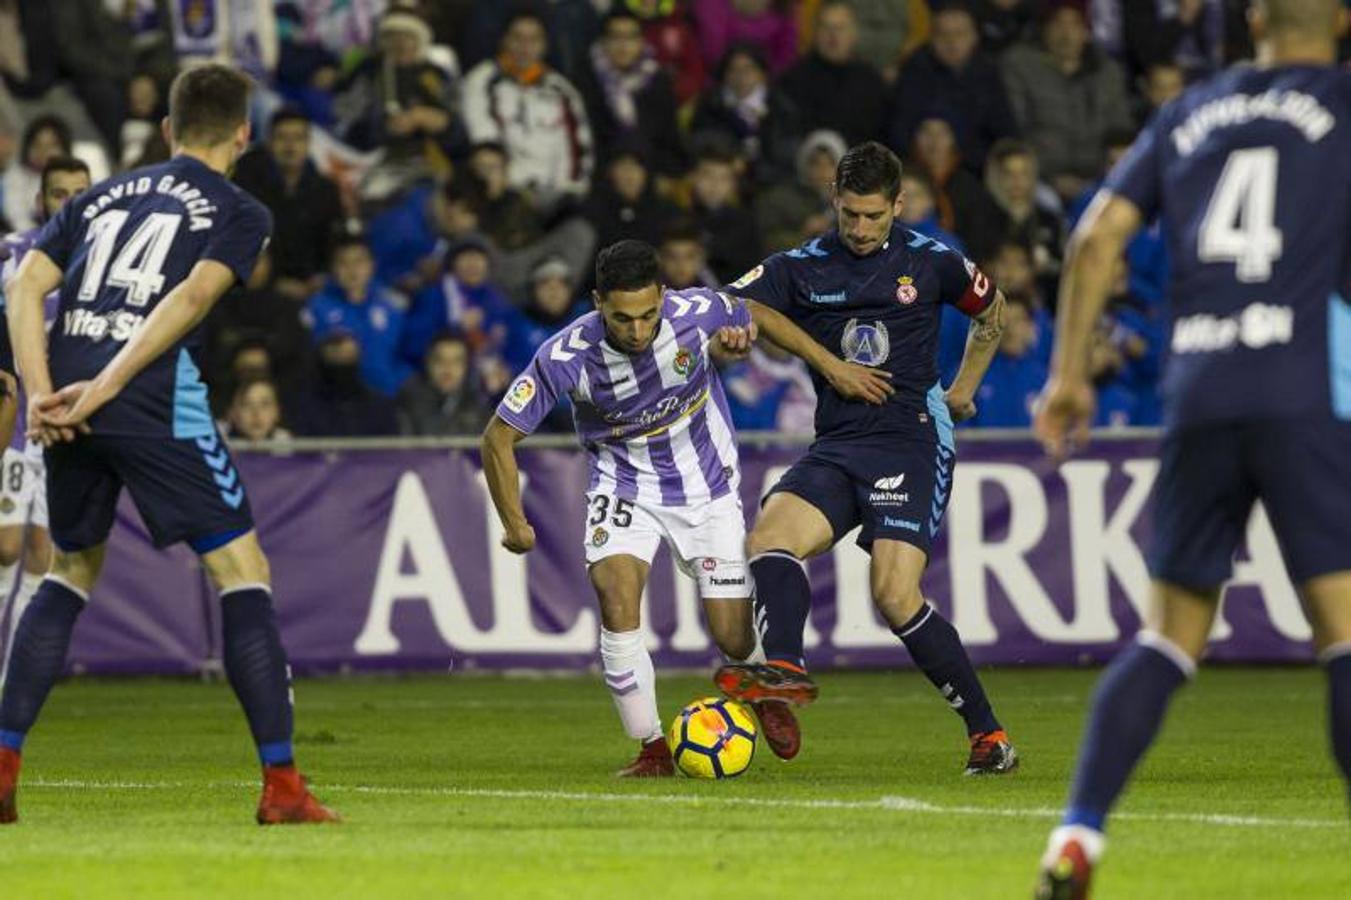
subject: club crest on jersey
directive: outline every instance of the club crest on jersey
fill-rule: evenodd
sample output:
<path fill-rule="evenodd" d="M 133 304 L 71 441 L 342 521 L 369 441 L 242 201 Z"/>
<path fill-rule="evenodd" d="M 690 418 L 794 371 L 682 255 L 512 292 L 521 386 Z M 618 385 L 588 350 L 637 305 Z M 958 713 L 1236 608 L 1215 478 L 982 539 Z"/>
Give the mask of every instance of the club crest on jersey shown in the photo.
<path fill-rule="evenodd" d="M 845 328 L 841 343 L 842 356 L 848 361 L 867 366 L 881 366 L 889 357 L 890 345 L 888 331 L 884 323 L 877 321 L 870 324 L 860 324 L 858 319 L 850 319 Z"/>
<path fill-rule="evenodd" d="M 518 413 L 522 412 L 535 395 L 536 387 L 534 380 L 530 376 L 526 375 L 518 379 L 512 386 L 503 401 L 506 407 L 513 412 Z"/>
<path fill-rule="evenodd" d="M 914 303 L 918 298 L 918 290 L 914 285 L 912 276 L 905 275 L 898 278 L 897 283 L 896 297 L 899 302 L 904 305 L 908 305 Z"/>
<path fill-rule="evenodd" d="M 606 544 L 609 538 L 609 533 L 604 527 L 596 527 L 593 531 L 591 535 L 590 541 L 593 546 L 599 548 Z"/>
<path fill-rule="evenodd" d="M 706 557 L 702 560 L 701 567 L 706 572 L 712 572 L 716 570 L 717 566 L 717 561 L 711 557 Z"/>
<path fill-rule="evenodd" d="M 681 348 L 675 355 L 672 365 L 675 372 L 682 377 L 688 377 L 693 368 L 693 357 L 691 353 L 688 349 Z"/>
<path fill-rule="evenodd" d="M 743 289 L 758 280 L 764 273 L 764 267 L 762 263 L 748 271 L 729 285 L 734 289 Z"/>

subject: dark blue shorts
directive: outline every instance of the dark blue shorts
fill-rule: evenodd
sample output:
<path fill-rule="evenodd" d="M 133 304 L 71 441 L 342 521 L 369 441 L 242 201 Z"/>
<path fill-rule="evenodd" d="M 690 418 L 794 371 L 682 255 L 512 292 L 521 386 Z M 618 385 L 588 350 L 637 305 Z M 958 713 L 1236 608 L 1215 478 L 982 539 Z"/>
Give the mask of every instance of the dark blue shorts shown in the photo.
<path fill-rule="evenodd" d="M 868 551 L 876 539 L 898 540 L 915 546 L 928 554 L 950 498 L 955 453 L 949 444 L 896 438 L 886 441 L 817 441 L 785 474 L 769 493 L 786 492 L 798 496 L 820 510 L 830 522 L 836 543 L 854 528 L 861 526 L 857 544 Z"/>
<path fill-rule="evenodd" d="M 1351 421 L 1292 419 L 1206 425 L 1176 430 L 1165 435 L 1160 452 L 1160 467 L 1153 498 L 1154 536 L 1149 562 L 1152 576 L 1183 587 L 1207 591 L 1218 587 L 1231 576 L 1235 552 L 1244 537 L 1255 500 L 1261 500 L 1269 517 L 1290 576 L 1296 585 L 1317 576 L 1351 569 Z"/>
<path fill-rule="evenodd" d="M 126 486 L 157 547 L 185 541 L 203 553 L 254 527 L 251 512 L 240 476 L 222 440 L 216 435 L 195 439 L 102 436 L 95 434 L 45 450 L 50 529 L 54 544 L 70 553 L 105 543 L 111 529 L 120 492 Z"/>

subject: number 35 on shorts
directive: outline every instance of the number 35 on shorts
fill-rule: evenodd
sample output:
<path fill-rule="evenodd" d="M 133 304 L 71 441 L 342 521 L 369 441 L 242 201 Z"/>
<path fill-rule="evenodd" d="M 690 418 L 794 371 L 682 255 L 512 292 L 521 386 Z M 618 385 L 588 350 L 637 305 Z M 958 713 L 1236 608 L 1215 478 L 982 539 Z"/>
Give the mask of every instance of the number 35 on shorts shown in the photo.
<path fill-rule="evenodd" d="M 622 498 L 612 497 L 602 494 L 596 494 L 591 497 L 589 501 L 590 512 L 588 518 L 588 526 L 599 526 L 605 524 L 608 516 L 610 524 L 617 528 L 628 528 L 632 523 L 633 502 Z"/>

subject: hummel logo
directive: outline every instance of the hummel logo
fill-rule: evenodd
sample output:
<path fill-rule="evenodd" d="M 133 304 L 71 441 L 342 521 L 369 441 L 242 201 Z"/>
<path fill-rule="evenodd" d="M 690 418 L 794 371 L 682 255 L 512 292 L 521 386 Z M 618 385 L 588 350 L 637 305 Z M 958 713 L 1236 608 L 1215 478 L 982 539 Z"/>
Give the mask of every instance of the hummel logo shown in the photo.
<path fill-rule="evenodd" d="M 900 487 L 904 481 L 905 475 L 903 472 L 901 475 L 880 478 L 875 481 L 874 486 L 877 490 L 887 491 L 891 491 Z"/>

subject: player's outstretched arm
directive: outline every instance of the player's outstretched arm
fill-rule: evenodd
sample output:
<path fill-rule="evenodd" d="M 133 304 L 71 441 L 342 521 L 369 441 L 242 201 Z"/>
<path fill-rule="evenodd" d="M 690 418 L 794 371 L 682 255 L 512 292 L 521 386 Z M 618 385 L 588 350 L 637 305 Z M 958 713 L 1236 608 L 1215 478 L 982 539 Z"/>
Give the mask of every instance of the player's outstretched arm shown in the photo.
<path fill-rule="evenodd" d="M 974 401 L 975 393 L 988 370 L 998 348 L 1004 328 L 1006 301 L 1002 291 L 996 290 L 994 299 L 985 309 L 972 318 L 963 355 L 956 376 L 946 392 L 945 399 L 954 421 L 963 421 L 974 416 L 977 410 Z"/>
<path fill-rule="evenodd" d="M 526 553 L 535 546 L 535 532 L 525 516 L 520 493 L 519 471 L 514 447 L 525 435 L 494 415 L 483 433 L 481 447 L 483 468 L 492 501 L 505 531 L 501 544 L 513 553 Z"/>
<path fill-rule="evenodd" d="M 174 345 L 204 319 L 214 305 L 235 282 L 235 275 L 229 267 L 213 260 L 202 260 L 195 265 L 187 277 L 160 302 L 124 346 L 93 380 L 67 386 L 40 405 L 43 420 L 51 425 L 69 429 L 82 426 L 91 415 L 119 394 L 133 378 Z"/>
<path fill-rule="evenodd" d="M 47 357 L 47 342 L 44 324 L 44 297 L 62 283 L 62 269 L 43 251 L 32 248 L 24 257 L 15 275 L 5 286 L 7 322 L 13 346 L 16 367 L 29 397 L 29 421 L 25 426 L 30 435 L 36 437 L 38 404 L 53 391 Z"/>
<path fill-rule="evenodd" d="M 842 397 L 852 400 L 862 400 L 875 405 L 884 404 L 895 391 L 889 381 L 891 374 L 887 371 L 860 365 L 842 360 L 821 345 L 787 317 L 766 305 L 753 300 L 744 300 L 759 334 L 785 350 L 799 357 L 823 376 Z"/>
<path fill-rule="evenodd" d="M 1059 460 L 1075 445 L 1081 446 L 1087 439 L 1095 408 L 1095 397 L 1089 378 L 1089 351 L 1093 330 L 1105 307 L 1112 284 L 1114 269 L 1128 242 L 1143 222 L 1141 211 L 1133 202 L 1108 191 L 1099 191 L 1070 240 L 1059 293 L 1055 340 L 1050 376 L 1037 405 L 1034 428 L 1048 454 Z"/>

